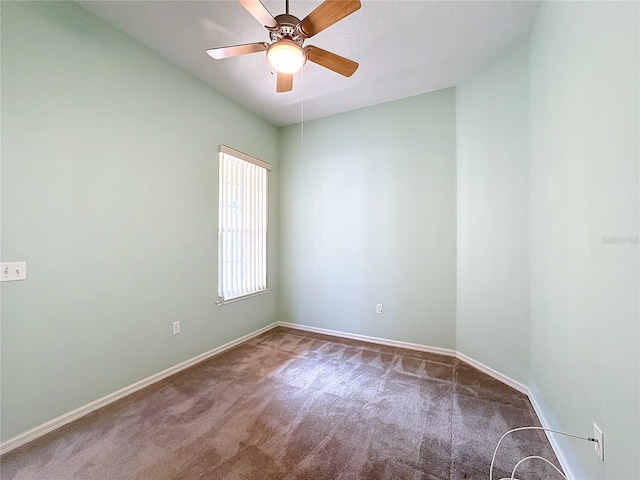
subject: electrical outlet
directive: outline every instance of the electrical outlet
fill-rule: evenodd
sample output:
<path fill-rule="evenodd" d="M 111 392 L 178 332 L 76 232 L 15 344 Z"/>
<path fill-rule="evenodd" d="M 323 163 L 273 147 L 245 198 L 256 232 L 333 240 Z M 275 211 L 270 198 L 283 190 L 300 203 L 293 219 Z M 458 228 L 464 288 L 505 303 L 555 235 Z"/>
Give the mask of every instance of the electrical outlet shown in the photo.
<path fill-rule="evenodd" d="M 376 313 L 378 314 L 382 314 L 383 312 L 383 304 L 376 304 Z"/>
<path fill-rule="evenodd" d="M 0 264 L 0 281 L 9 281 L 26 280 L 27 276 L 27 269 L 26 262 L 7 262 Z"/>
<path fill-rule="evenodd" d="M 597 441 L 594 444 L 594 448 L 599 456 L 601 461 L 604 461 L 604 437 L 603 433 L 598 426 L 594 422 L 593 427 L 593 438 Z"/>
<path fill-rule="evenodd" d="M 180 333 L 180 321 L 175 321 L 177 322 L 173 322 L 173 334 L 175 335 Z"/>

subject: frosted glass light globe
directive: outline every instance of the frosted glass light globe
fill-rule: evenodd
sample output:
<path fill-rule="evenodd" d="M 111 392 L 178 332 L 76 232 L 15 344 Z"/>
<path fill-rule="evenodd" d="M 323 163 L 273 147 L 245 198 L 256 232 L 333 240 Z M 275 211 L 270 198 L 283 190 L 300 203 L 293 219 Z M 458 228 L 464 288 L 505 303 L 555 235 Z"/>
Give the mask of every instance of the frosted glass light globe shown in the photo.
<path fill-rule="evenodd" d="M 267 50 L 267 59 L 276 71 L 283 73 L 293 73 L 300 69 L 306 62 L 306 54 L 305 50 L 293 41 L 286 39 L 282 39 L 269 46 Z"/>

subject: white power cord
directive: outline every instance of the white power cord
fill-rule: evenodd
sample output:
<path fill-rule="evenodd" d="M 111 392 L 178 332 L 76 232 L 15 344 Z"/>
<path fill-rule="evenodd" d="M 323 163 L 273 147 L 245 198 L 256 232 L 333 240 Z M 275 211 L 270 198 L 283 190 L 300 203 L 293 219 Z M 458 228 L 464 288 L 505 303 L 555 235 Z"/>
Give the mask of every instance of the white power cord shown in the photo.
<path fill-rule="evenodd" d="M 514 432 L 528 430 L 541 430 L 547 432 L 555 433 L 592 442 L 598 442 L 598 440 L 594 438 L 581 436 L 564 432 L 541 427 L 520 427 L 508 431 L 501 437 L 497 444 L 493 454 L 490 470 L 490 476 L 489 480 L 493 480 L 493 471 L 496 455 L 499 447 L 504 438 L 508 435 Z M 510 479 L 504 478 L 499 480 L 516 480 L 515 475 L 516 469 L 525 461 L 533 459 L 539 459 L 544 461 L 551 465 L 561 476 L 562 478 L 566 480 L 566 476 L 551 462 L 549 460 L 539 456 L 528 456 L 519 461 L 515 466 L 512 472 Z"/>
<path fill-rule="evenodd" d="M 537 456 L 528 456 L 519 461 L 515 466 L 512 472 L 510 479 L 500 479 L 503 480 L 518 480 L 516 479 L 515 478 L 515 474 L 516 470 L 520 464 L 528 460 L 533 459 L 537 459 L 542 460 L 547 463 L 557 471 L 559 475 L 560 475 L 566 480 L 566 477 L 559 468 L 555 466 L 552 462 L 547 459 L 543 457 Z"/>

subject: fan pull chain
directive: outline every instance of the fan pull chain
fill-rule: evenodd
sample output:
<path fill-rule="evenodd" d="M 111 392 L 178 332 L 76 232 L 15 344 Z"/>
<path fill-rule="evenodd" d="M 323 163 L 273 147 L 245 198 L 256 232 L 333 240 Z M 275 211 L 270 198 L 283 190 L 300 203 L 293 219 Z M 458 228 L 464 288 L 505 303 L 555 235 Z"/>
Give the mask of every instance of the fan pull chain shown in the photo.
<path fill-rule="evenodd" d="M 304 69 L 302 69 L 301 72 L 301 91 L 302 95 L 301 102 L 301 143 L 303 143 L 304 139 Z"/>

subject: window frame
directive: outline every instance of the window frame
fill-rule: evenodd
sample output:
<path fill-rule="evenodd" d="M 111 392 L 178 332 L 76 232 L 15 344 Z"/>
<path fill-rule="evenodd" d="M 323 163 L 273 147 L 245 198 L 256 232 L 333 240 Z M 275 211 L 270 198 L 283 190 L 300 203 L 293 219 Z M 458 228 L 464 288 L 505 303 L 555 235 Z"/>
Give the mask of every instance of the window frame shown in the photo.
<path fill-rule="evenodd" d="M 218 250 L 217 269 L 217 288 L 218 292 L 216 304 L 218 306 L 236 302 L 248 298 L 265 294 L 270 292 L 268 270 L 268 260 L 269 204 L 269 172 L 272 168 L 271 164 L 233 148 L 220 144 L 218 147 L 218 217 L 217 246 Z M 223 155 L 227 155 L 233 157 L 238 160 L 250 163 L 265 170 L 264 221 L 264 289 L 249 293 L 228 298 L 221 297 L 221 289 L 223 278 L 223 274 L 221 269 L 222 263 L 222 246 L 223 240 L 222 223 L 223 195 L 222 184 L 223 178 L 221 170 L 224 158 Z"/>

